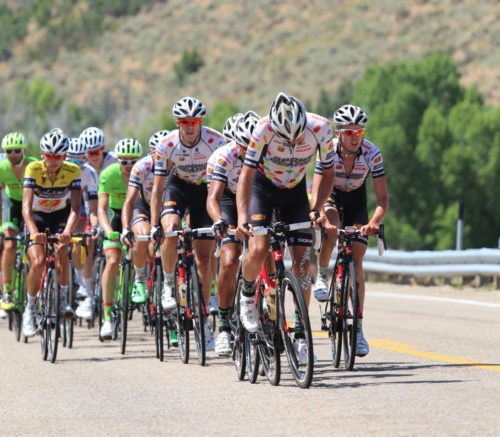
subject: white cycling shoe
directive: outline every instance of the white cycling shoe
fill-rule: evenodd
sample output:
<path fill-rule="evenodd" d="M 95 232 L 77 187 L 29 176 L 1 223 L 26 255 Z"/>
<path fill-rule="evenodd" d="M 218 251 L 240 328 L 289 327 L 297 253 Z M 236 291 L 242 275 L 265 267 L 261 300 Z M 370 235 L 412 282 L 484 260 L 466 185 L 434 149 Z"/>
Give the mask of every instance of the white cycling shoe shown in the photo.
<path fill-rule="evenodd" d="M 327 279 L 323 278 L 318 275 L 316 282 L 316 286 L 314 290 L 314 295 L 316 299 L 320 302 L 323 302 L 328 301 L 329 296 L 328 295 L 328 289 L 329 285 Z"/>
<path fill-rule="evenodd" d="M 248 297 L 241 295 L 240 300 L 240 318 L 246 330 L 251 333 L 256 332 L 259 326 L 259 322 L 258 317 L 256 305 L 254 296 Z"/>

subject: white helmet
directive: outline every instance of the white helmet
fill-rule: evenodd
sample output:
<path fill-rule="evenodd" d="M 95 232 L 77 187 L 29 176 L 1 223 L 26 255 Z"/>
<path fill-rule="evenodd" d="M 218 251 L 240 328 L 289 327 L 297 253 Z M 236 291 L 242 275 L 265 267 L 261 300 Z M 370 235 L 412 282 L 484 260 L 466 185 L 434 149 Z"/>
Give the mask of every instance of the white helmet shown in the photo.
<path fill-rule="evenodd" d="M 68 152 L 67 150 L 68 155 L 77 156 L 85 155 L 87 150 L 86 146 L 76 137 L 74 137 L 69 139 L 69 145 Z"/>
<path fill-rule="evenodd" d="M 166 130 L 160 130 L 155 133 L 150 137 L 149 141 L 149 145 L 150 149 L 155 150 L 158 146 L 163 140 L 165 138 L 169 135 L 170 131 Z"/>
<path fill-rule="evenodd" d="M 368 119 L 367 115 L 363 112 L 361 108 L 350 104 L 346 104 L 336 110 L 333 116 L 333 121 L 336 127 L 342 127 L 348 125 L 357 125 L 366 126 Z"/>
<path fill-rule="evenodd" d="M 40 145 L 41 151 L 45 153 L 60 154 L 66 153 L 69 147 L 69 140 L 66 134 L 62 130 L 58 128 L 54 128 L 47 133 L 43 135 L 40 141 Z"/>
<path fill-rule="evenodd" d="M 244 116 L 243 115 L 242 113 L 237 113 L 227 119 L 224 125 L 223 130 L 223 135 L 226 141 L 229 142 L 237 139 L 235 135 L 236 133 L 236 129 L 239 119 Z"/>
<path fill-rule="evenodd" d="M 244 116 L 240 118 L 237 124 L 236 129 L 236 139 L 239 145 L 247 148 L 250 142 L 252 134 L 260 118 L 258 114 L 251 110 L 249 110 Z"/>
<path fill-rule="evenodd" d="M 201 101 L 195 98 L 187 96 L 182 98 L 176 102 L 173 106 L 173 116 L 177 118 L 203 118 L 206 114 L 206 108 Z"/>
<path fill-rule="evenodd" d="M 269 116 L 272 128 L 275 133 L 287 141 L 294 141 L 305 132 L 307 120 L 306 117 L 306 111 L 303 105 L 299 100 L 292 96 L 288 96 L 284 93 L 280 92 L 272 103 Z"/>
<path fill-rule="evenodd" d="M 79 138 L 81 143 L 85 145 L 88 151 L 95 150 L 101 148 L 104 144 L 104 139 L 105 141 L 103 130 L 97 127 L 90 127 L 81 132 Z"/>
<path fill-rule="evenodd" d="M 123 156 L 131 156 L 140 157 L 143 153 L 142 146 L 139 141 L 133 138 L 124 138 L 116 143 L 114 151 L 117 157 L 119 158 Z"/>

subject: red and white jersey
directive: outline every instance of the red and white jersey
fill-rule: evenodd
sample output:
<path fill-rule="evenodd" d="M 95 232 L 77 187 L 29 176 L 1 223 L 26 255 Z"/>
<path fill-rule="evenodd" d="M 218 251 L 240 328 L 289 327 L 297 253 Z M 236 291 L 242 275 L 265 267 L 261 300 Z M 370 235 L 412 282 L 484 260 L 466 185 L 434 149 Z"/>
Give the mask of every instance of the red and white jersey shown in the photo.
<path fill-rule="evenodd" d="M 347 177 L 337 138 L 334 141 L 334 148 L 335 152 L 334 157 L 334 188 L 346 192 L 355 190 L 361 187 L 370 173 L 374 179 L 385 175 L 381 153 L 377 147 L 368 140 L 364 139 L 361 145 L 352 170 L 350 175 Z M 316 163 L 315 173 L 322 174 L 322 165 L 319 159 Z"/>
<path fill-rule="evenodd" d="M 225 183 L 228 189 L 235 195 L 239 177 L 243 163 L 240 154 L 239 147 L 233 140 L 226 145 L 215 150 L 208 161 L 207 167 L 208 183 L 212 180 L 216 180 Z"/>
<path fill-rule="evenodd" d="M 128 186 L 130 186 L 138 189 L 143 200 L 148 204 L 150 204 L 154 177 L 154 160 L 152 156 L 148 155 L 139 160 L 133 167 L 130 176 Z"/>
<path fill-rule="evenodd" d="M 158 146 L 156 150 L 156 154 L 154 174 L 160 176 L 166 176 L 167 165 L 170 160 L 173 164 L 173 170 L 175 175 L 181 179 L 189 183 L 198 185 L 207 182 L 207 163 L 209 158 L 216 149 L 226 144 L 222 134 L 212 129 L 202 126 L 200 139 L 198 143 L 192 147 L 188 147 L 183 144 L 180 139 L 179 130 L 172 131 Z"/>
<path fill-rule="evenodd" d="M 333 133 L 331 125 L 327 119 L 312 113 L 307 113 L 307 120 L 304 143 L 293 146 L 273 132 L 269 117 L 263 117 L 256 126 L 246 153 L 244 164 L 248 166 L 259 170 L 279 188 L 293 188 L 302 180 L 311 161 L 317 152 L 323 168 L 331 168 L 333 164 L 333 146 L 332 139 Z"/>

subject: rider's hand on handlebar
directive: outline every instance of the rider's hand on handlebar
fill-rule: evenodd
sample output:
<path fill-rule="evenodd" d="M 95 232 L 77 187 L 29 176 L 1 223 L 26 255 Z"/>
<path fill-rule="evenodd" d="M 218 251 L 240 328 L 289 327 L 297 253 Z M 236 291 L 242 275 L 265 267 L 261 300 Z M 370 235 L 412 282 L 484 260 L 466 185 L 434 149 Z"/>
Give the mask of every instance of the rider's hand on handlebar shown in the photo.
<path fill-rule="evenodd" d="M 31 240 L 39 244 L 46 244 L 47 242 L 47 235 L 44 233 L 37 232 L 31 234 Z"/>
<path fill-rule="evenodd" d="M 379 225 L 374 223 L 367 223 L 369 224 L 363 225 L 360 229 L 361 235 L 375 236 L 376 235 L 378 230 L 379 230 Z"/>
<path fill-rule="evenodd" d="M 225 237 L 227 233 L 227 225 L 224 221 L 223 219 L 220 219 L 214 223 L 213 228 L 216 238 L 220 239 L 221 238 Z"/>
<path fill-rule="evenodd" d="M 71 239 L 71 232 L 67 231 L 69 230 L 64 230 L 63 232 L 58 234 L 58 239 L 59 243 L 65 245 L 70 243 Z"/>
<path fill-rule="evenodd" d="M 160 226 L 151 226 L 150 231 L 150 236 L 152 241 L 156 241 L 159 242 L 161 238 L 161 232 L 162 230 Z"/>
<path fill-rule="evenodd" d="M 248 222 L 239 222 L 236 231 L 236 237 L 241 241 L 245 240 L 245 236 L 251 236 L 252 234 L 252 225 L 248 224 Z"/>
<path fill-rule="evenodd" d="M 132 245 L 133 234 L 132 231 L 128 228 L 124 228 L 120 236 L 120 241 L 122 244 L 126 244 L 127 246 L 132 247 L 133 243 Z"/>

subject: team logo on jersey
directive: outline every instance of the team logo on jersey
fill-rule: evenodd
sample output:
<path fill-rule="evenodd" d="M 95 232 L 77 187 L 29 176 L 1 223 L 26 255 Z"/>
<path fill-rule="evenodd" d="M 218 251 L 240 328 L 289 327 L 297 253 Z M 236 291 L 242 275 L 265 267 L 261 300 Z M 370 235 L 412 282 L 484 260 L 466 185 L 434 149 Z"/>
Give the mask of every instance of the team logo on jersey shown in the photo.
<path fill-rule="evenodd" d="M 265 220 L 266 217 L 265 214 L 259 214 L 261 213 L 252 215 L 251 219 L 254 221 L 258 221 Z"/>
<path fill-rule="evenodd" d="M 39 204 L 42 209 L 49 210 L 54 208 L 58 206 L 62 201 L 61 199 L 45 199 L 39 201 Z"/>
<path fill-rule="evenodd" d="M 220 157 L 217 161 L 218 164 L 224 167 L 228 166 L 227 165 L 227 162 L 223 159 L 221 158 Z"/>
<path fill-rule="evenodd" d="M 318 133 L 321 128 L 321 126 L 317 125 L 319 126 L 315 126 L 313 129 L 314 132 L 317 133 Z"/>
<path fill-rule="evenodd" d="M 279 152 L 284 152 L 285 151 L 285 147 L 279 146 L 278 149 Z"/>
<path fill-rule="evenodd" d="M 381 156 L 379 155 L 374 161 L 374 163 L 379 163 L 381 160 Z"/>
<path fill-rule="evenodd" d="M 168 201 L 164 203 L 164 206 L 174 206 L 176 205 L 176 201 Z"/>
<path fill-rule="evenodd" d="M 209 144 L 213 143 L 214 139 L 213 138 L 209 138 L 208 141 Z"/>

